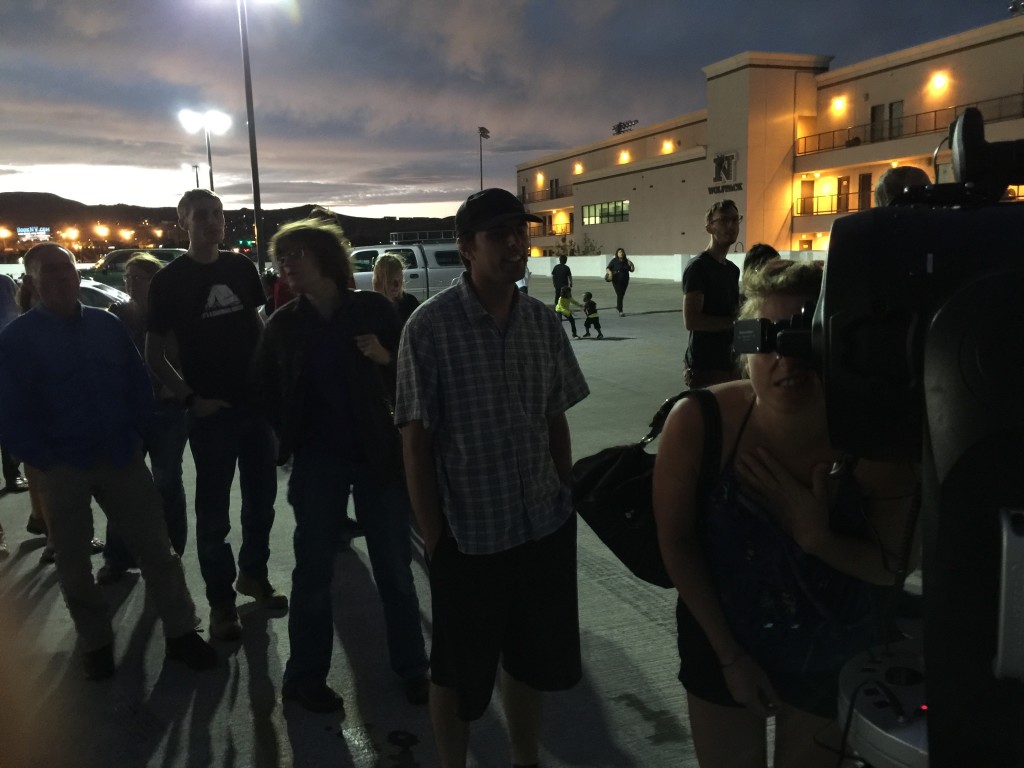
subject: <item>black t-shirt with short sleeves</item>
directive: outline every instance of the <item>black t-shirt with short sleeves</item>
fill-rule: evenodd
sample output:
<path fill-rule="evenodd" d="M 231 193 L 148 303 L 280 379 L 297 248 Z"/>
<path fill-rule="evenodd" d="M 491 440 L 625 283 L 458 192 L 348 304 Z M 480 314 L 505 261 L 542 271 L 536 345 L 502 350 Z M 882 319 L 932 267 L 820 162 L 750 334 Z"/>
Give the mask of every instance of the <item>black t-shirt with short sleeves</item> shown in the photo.
<path fill-rule="evenodd" d="M 149 330 L 163 337 L 173 332 L 176 337 L 183 377 L 190 387 L 202 397 L 221 399 L 233 404 L 245 403 L 253 397 L 251 364 L 262 330 L 262 323 L 256 311 L 266 300 L 256 267 L 243 255 L 221 251 L 217 260 L 206 265 L 186 256 L 179 257 L 157 273 L 152 280 L 149 297 Z"/>
<path fill-rule="evenodd" d="M 684 293 L 703 292 L 703 313 L 707 315 L 736 318 L 739 306 L 739 283 L 740 269 L 729 261 L 719 262 L 706 250 L 690 261 L 683 273 L 682 288 Z M 689 340 L 684 359 L 686 366 L 694 370 L 730 370 L 734 367 L 735 357 L 732 350 L 733 330 L 721 331 L 690 331 Z"/>

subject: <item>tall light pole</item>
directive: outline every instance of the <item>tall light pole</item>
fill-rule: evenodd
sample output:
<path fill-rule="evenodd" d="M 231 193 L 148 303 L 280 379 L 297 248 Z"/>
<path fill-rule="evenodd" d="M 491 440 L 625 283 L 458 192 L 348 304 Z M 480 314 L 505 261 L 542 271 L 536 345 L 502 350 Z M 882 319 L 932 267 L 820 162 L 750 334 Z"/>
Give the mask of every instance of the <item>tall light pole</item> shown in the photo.
<path fill-rule="evenodd" d="M 485 127 L 478 127 L 479 139 L 479 151 L 480 173 L 480 189 L 483 190 L 483 175 L 482 152 L 482 143 L 484 139 L 489 139 L 490 135 L 489 130 Z"/>
<path fill-rule="evenodd" d="M 266 248 L 264 240 L 256 142 L 251 74 L 248 43 L 247 18 L 247 0 L 237 0 L 237 5 L 241 42 L 249 140 L 254 209 L 253 237 L 257 252 L 258 271 L 262 274 L 264 270 Z"/>
<path fill-rule="evenodd" d="M 179 120 L 187 132 L 195 133 L 202 129 L 205 135 L 206 147 L 208 159 L 210 191 L 215 191 L 212 160 L 211 134 L 222 135 L 230 128 L 231 120 L 229 116 L 216 110 L 209 110 L 204 113 L 200 113 L 189 109 L 181 109 L 178 114 Z"/>

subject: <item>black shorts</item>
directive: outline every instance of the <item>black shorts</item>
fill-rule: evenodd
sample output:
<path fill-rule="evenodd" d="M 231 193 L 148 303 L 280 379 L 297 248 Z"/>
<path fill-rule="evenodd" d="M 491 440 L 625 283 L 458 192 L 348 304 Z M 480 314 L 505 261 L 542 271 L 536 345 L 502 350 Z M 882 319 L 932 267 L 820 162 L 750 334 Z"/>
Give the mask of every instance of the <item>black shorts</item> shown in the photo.
<path fill-rule="evenodd" d="M 719 660 L 702 628 L 682 600 L 677 600 L 676 612 L 680 666 L 678 678 L 688 693 L 713 704 L 732 707 L 743 707 L 730 694 Z M 779 698 L 788 705 L 824 718 L 833 719 L 837 718 L 838 681 L 841 664 L 832 673 L 802 674 L 791 671 L 787 673 L 771 667 L 768 658 L 759 658 L 756 649 L 747 649 L 767 674 Z M 784 651 L 776 647 L 775 652 Z"/>
<path fill-rule="evenodd" d="M 468 555 L 460 552 L 450 534 L 440 540 L 429 563 L 433 623 L 430 673 L 434 683 L 457 691 L 460 717 L 467 722 L 480 718 L 489 704 L 499 661 L 511 677 L 539 691 L 566 690 L 581 680 L 581 667 L 576 570 L 576 518 L 574 514 L 560 529 L 540 540 L 528 542 L 506 551 L 487 555 Z"/>
<path fill-rule="evenodd" d="M 680 669 L 678 678 L 688 693 L 711 703 L 724 706 L 743 707 L 730 695 L 721 667 L 721 663 L 702 628 L 682 600 L 678 598 L 676 608 L 677 632 L 677 645 L 680 657 Z"/>

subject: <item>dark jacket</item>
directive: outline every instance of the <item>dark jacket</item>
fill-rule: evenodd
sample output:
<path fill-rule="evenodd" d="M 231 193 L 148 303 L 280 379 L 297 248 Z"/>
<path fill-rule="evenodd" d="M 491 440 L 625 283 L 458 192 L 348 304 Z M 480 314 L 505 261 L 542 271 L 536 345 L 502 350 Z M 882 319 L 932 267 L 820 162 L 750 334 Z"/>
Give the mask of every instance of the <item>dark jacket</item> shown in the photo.
<path fill-rule="evenodd" d="M 402 474 L 401 437 L 393 421 L 393 410 L 397 353 L 400 329 L 398 317 L 391 303 L 383 295 L 365 291 L 345 291 L 339 313 L 346 313 L 355 334 L 375 334 L 393 358 L 387 367 L 379 366 L 360 352 L 353 339 L 345 351 L 348 386 L 352 399 L 352 417 L 356 425 L 357 439 L 367 459 L 371 471 L 381 479 L 395 479 Z M 307 321 L 316 310 L 306 298 L 300 296 L 277 309 L 269 319 L 257 356 L 259 388 L 263 407 L 279 439 L 278 464 L 284 464 L 302 442 L 303 395 L 304 391 L 303 377 L 312 324 Z"/>

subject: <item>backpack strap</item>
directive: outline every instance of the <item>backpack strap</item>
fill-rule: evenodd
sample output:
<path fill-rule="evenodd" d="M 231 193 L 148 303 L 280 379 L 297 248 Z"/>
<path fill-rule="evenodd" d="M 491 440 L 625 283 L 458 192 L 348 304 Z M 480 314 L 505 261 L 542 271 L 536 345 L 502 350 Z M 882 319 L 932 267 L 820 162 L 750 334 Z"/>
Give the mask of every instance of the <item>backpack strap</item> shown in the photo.
<path fill-rule="evenodd" d="M 720 408 L 716 397 L 706 389 L 692 389 L 681 395 L 694 398 L 701 409 L 704 429 L 704 437 L 701 464 L 698 480 L 697 497 L 702 503 L 710 495 L 720 475 L 722 448 L 722 425 Z"/>

